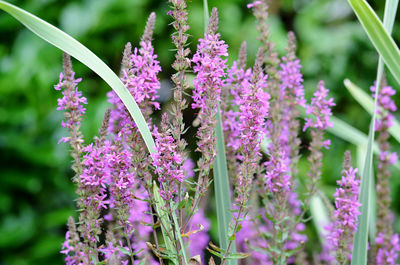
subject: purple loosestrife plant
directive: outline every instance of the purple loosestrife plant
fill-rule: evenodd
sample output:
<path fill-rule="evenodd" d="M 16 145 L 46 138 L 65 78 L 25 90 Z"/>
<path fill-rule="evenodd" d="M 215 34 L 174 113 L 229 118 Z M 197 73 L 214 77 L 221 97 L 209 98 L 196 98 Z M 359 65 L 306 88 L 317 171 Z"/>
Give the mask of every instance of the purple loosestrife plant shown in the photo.
<path fill-rule="evenodd" d="M 153 159 L 153 165 L 155 168 L 155 172 L 158 176 L 158 180 L 161 186 L 160 189 L 160 195 L 169 203 L 177 192 L 177 188 L 183 181 L 185 177 L 184 174 L 184 170 L 182 169 L 183 161 L 171 132 L 167 113 L 164 113 L 162 117 L 161 127 L 160 132 L 155 128 L 154 132 L 156 148 L 156 152 L 152 155 Z"/>
<path fill-rule="evenodd" d="M 216 8 L 213 8 L 210 18 L 208 28 L 203 38 L 199 40 L 197 47 L 197 51 L 194 55 L 192 61 L 194 63 L 193 70 L 196 76 L 193 82 L 194 87 L 192 108 L 198 109 L 198 113 L 197 118 L 200 123 L 200 127 L 197 132 L 198 144 L 197 151 L 201 152 L 201 157 L 198 162 L 199 174 L 196 193 L 193 205 L 194 210 L 198 203 L 198 199 L 205 191 L 208 184 L 208 175 L 212 167 L 216 154 L 214 130 L 216 123 L 216 116 L 218 103 L 220 100 L 221 89 L 223 85 L 222 79 L 225 75 L 226 63 L 227 60 L 221 57 L 228 56 L 227 49 L 228 47 L 223 40 L 220 40 L 220 34 L 216 32 L 218 27 L 218 13 Z"/>
<path fill-rule="evenodd" d="M 325 130 L 333 125 L 330 121 L 331 109 L 335 104 L 321 80 L 310 104 L 306 103 L 300 62 L 296 55 L 295 35 L 289 32 L 287 54 L 281 58 L 274 50 L 266 22 L 268 15 L 268 0 L 258 0 L 248 5 L 258 22 L 259 39 L 261 44 L 253 67 L 246 67 L 246 43 L 242 44 L 237 61 L 227 67 L 228 46 L 217 32 L 218 16 L 216 8 L 212 10 L 207 31 L 199 41 L 196 53 L 191 57 L 188 45 L 189 37 L 188 14 L 185 0 L 169 0 L 173 31 L 172 40 L 176 48 L 172 77 L 174 99 L 168 112 L 152 113 L 162 107 L 157 101 L 161 68 L 152 44 L 155 14 L 150 15 L 138 46 L 134 49 L 129 42 L 124 49 L 120 78 L 139 106 L 155 139 L 155 151 L 150 155 L 135 123 L 116 93 L 108 92 L 108 99 L 112 106 L 106 113 L 98 136 L 86 146 L 79 128 L 87 101 L 78 90 L 80 79 L 76 79 L 68 56 L 64 55 L 64 70 L 55 89 L 63 92 L 57 108 L 65 112 L 65 120 L 61 123 L 70 133 L 60 141 L 70 144 L 77 191 L 78 223 L 70 217 L 62 251 L 68 265 L 83 264 L 207 264 L 205 249 L 218 256 L 224 265 L 232 258 L 241 258 L 239 265 L 272 264 L 280 265 L 295 264 L 309 265 L 311 261 L 305 246 L 307 242 L 305 218 L 311 196 L 315 195 L 321 175 L 323 148 L 329 148 L 331 142 L 324 137 Z M 397 160 L 396 154 L 390 152 L 388 129 L 394 121 L 391 113 L 397 109 L 390 97 L 394 95 L 394 90 L 384 85 L 380 92 L 377 126 L 380 153 L 378 161 L 377 187 L 378 201 L 378 234 L 371 251 L 374 264 L 395 264 L 400 250 L 399 236 L 393 232 L 388 167 Z M 347 153 L 344 168 L 335 195 L 335 205 L 323 256 L 317 257 L 327 264 L 347 264 L 351 259 L 351 247 L 360 212 L 358 200 L 360 181 Z M 227 165 L 233 193 L 224 195 L 234 197 L 233 218 L 228 229 L 227 248 L 222 250 L 210 242 L 211 220 L 206 219 L 205 204 L 199 201 L 206 193 L 216 156 L 215 137 L 216 117 L 220 105 L 227 153 Z M 196 161 L 190 160 L 185 135 L 184 111 L 189 105 L 187 94 L 189 90 L 188 74 L 192 70 L 194 75 L 191 106 L 197 113 L 197 150 L 201 157 Z M 305 184 L 306 194 L 297 193 L 299 160 L 301 141 L 299 135 L 301 124 L 299 107 L 305 108 L 306 116 L 303 130 L 310 129 L 309 182 Z M 234 254 L 234 241 L 237 247 Z"/>
<path fill-rule="evenodd" d="M 236 183 L 236 204 L 238 211 L 235 216 L 233 224 L 233 238 L 230 242 L 226 251 L 222 264 L 225 264 L 227 255 L 228 255 L 238 228 L 247 213 L 248 202 L 250 195 L 250 190 L 252 186 L 252 182 L 261 158 L 260 145 L 265 133 L 265 118 L 268 116 L 270 95 L 265 92 L 267 85 L 267 77 L 262 70 L 262 62 L 263 58 L 262 50 L 259 49 L 253 70 L 251 80 L 238 83 L 235 93 L 236 103 L 239 107 L 239 111 L 237 117 L 233 122 L 237 122 L 238 128 L 237 136 L 238 146 L 236 151 L 237 157 L 240 161 L 238 165 L 238 172 Z"/>
<path fill-rule="evenodd" d="M 400 249 L 399 237 L 398 234 L 394 233 L 392 226 L 393 220 L 393 214 L 390 209 L 391 201 L 391 194 L 389 184 L 391 174 L 389 167 L 397 161 L 397 153 L 390 153 L 391 146 L 388 140 L 389 138 L 389 134 L 388 130 L 393 124 L 393 112 L 397 110 L 397 107 L 391 97 L 395 95 L 395 90 L 391 87 L 386 85 L 384 79 L 379 90 L 377 117 L 375 129 L 378 135 L 379 152 L 377 172 L 377 181 L 376 185 L 377 193 L 377 235 L 375 243 L 372 249 L 372 255 L 375 255 L 376 263 L 378 265 L 388 264 L 389 265 L 395 265 Z M 376 87 L 376 82 L 371 88 L 371 92 L 375 93 Z"/>
<path fill-rule="evenodd" d="M 357 175 L 357 169 L 352 168 L 350 164 L 351 162 L 350 152 L 346 151 L 345 157 L 344 168 L 342 172 L 342 178 L 336 182 L 339 186 L 334 194 L 336 210 L 333 212 L 332 223 L 328 226 L 329 235 L 328 233 L 326 244 L 328 247 L 331 257 L 330 261 L 335 260 L 334 264 L 347 264 L 351 260 L 351 256 L 354 236 L 357 229 L 357 223 L 358 217 L 361 213 L 358 208 L 362 205 L 359 203 L 360 183 L 360 179 Z"/>
<path fill-rule="evenodd" d="M 86 110 L 85 105 L 87 104 L 87 100 L 78 89 L 77 84 L 81 82 L 81 78 L 75 79 L 75 74 L 73 71 L 69 54 L 63 54 L 63 73 L 60 74 L 59 78 L 59 82 L 54 88 L 57 90 L 65 89 L 62 93 L 63 97 L 58 100 L 58 105 L 57 110 L 64 110 L 65 120 L 61 122 L 61 126 L 68 129 L 70 137 L 61 137 L 60 142 L 68 142 L 72 149 L 70 153 L 74 161 L 72 168 L 78 176 L 82 171 L 81 164 L 81 157 L 83 150 L 84 142 L 82 134 L 80 130 L 80 125 L 82 120 L 82 116 Z M 76 182 L 79 180 L 74 177 L 74 181 Z"/>
<path fill-rule="evenodd" d="M 154 53 L 154 49 L 151 43 L 151 38 L 155 21 L 155 15 L 153 12 L 149 18 L 140 44 L 140 48 L 135 48 L 132 54 L 131 49 L 131 45 L 129 42 L 125 48 L 122 69 L 122 80 L 139 106 L 147 119 L 152 112 L 153 107 L 159 109 L 159 103 L 155 101 L 158 97 L 157 92 L 160 87 L 160 83 L 157 77 L 157 75 L 161 70 L 157 57 Z M 127 124 L 132 125 L 132 120 L 125 106 L 114 91 L 108 92 L 109 101 L 114 107 L 111 112 L 110 117 L 110 131 L 116 133 L 120 130 Z"/>
<path fill-rule="evenodd" d="M 304 132 L 307 128 L 311 128 L 311 137 L 312 139 L 309 147 L 310 153 L 308 159 L 310 163 L 310 173 L 309 171 L 310 184 L 308 189 L 310 194 L 307 196 L 312 196 L 315 192 L 317 183 L 321 177 L 322 159 L 323 155 L 321 150 L 324 148 L 328 149 L 330 145 L 330 140 L 324 140 L 324 132 L 328 127 L 332 127 L 333 123 L 329 120 L 332 114 L 331 109 L 335 104 L 332 98 L 328 98 L 328 89 L 326 89 L 323 81 L 319 81 L 318 88 L 311 100 L 311 104 L 306 106 L 306 114 L 313 116 L 305 118 L 305 124 L 303 130 Z"/>
<path fill-rule="evenodd" d="M 303 81 L 303 77 L 300 70 L 301 68 L 300 60 L 296 58 L 295 52 L 296 48 L 295 40 L 295 36 L 293 32 L 289 32 L 288 37 L 288 41 L 287 56 L 283 57 L 280 66 L 279 74 L 281 83 L 280 85 L 280 89 L 286 92 L 285 95 L 287 103 L 285 112 L 286 124 L 288 125 L 283 127 L 287 128 L 288 132 L 282 133 L 282 143 L 290 149 L 286 151 L 289 155 L 290 159 L 291 171 L 294 176 L 297 172 L 297 165 L 299 150 L 299 146 L 302 141 L 298 138 L 298 134 L 300 127 L 300 123 L 298 119 L 299 115 L 298 106 L 305 107 L 305 103 Z"/>
<path fill-rule="evenodd" d="M 239 123 L 239 142 L 240 144 L 238 154 L 240 161 L 237 188 L 237 196 L 238 205 L 242 206 L 246 205 L 252 183 L 253 176 L 256 172 L 257 166 L 261 158 L 260 144 L 265 134 L 265 119 L 268 115 L 269 109 L 269 102 L 270 96 L 265 90 L 267 86 L 267 76 L 262 73 L 262 50 L 260 49 L 254 66 L 252 78 L 250 83 L 242 83 L 240 97 L 238 101 L 239 109 L 240 110 L 238 119 Z"/>
<path fill-rule="evenodd" d="M 252 76 L 252 68 L 245 69 L 246 59 L 246 44 L 244 41 L 240 48 L 238 61 L 233 62 L 233 65 L 227 71 L 227 77 L 224 81 L 224 87 L 221 93 L 222 100 L 221 104 L 224 136 L 227 145 L 226 152 L 229 174 L 230 175 L 234 185 L 237 185 L 238 179 L 238 171 L 240 158 L 237 152 L 240 146 L 240 123 L 239 119 L 240 113 L 240 105 L 242 90 L 243 87 L 249 88 Z"/>

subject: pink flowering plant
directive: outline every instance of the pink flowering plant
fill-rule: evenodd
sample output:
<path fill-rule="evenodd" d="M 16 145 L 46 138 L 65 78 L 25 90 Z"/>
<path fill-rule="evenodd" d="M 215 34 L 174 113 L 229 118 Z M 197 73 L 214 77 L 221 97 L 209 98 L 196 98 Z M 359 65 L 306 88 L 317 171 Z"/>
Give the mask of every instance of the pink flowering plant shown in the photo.
<path fill-rule="evenodd" d="M 126 94 L 118 90 L 111 91 L 107 94 L 109 105 L 97 136 L 90 142 L 85 142 L 80 127 L 89 104 L 79 87 L 81 80 L 73 70 L 70 56 L 65 52 L 62 72 L 54 89 L 61 92 L 57 109 L 65 114 L 60 125 L 68 130 L 68 136 L 61 137 L 59 144 L 69 144 L 76 187 L 78 218 L 68 218 L 68 228 L 60 251 L 68 265 L 95 264 L 223 264 L 269 264 L 273 265 L 298 264 L 358 264 L 360 243 L 358 233 L 363 226 L 365 204 L 360 195 L 366 192 L 361 184 L 368 175 L 352 165 L 350 151 L 345 152 L 342 175 L 338 177 L 336 192 L 324 196 L 319 186 L 324 162 L 324 152 L 328 152 L 332 142 L 326 132 L 335 126 L 332 116 L 332 109 L 336 104 L 323 80 L 314 89 L 310 99 L 306 99 L 300 60 L 296 55 L 296 39 L 293 32 L 289 32 L 286 53 L 282 56 L 278 55 L 270 38 L 267 0 L 258 0 L 246 5 L 256 18 L 260 45 L 254 62 L 247 61 L 247 47 L 244 41 L 235 61 L 228 65 L 228 45 L 218 30 L 218 10 L 213 8 L 203 37 L 198 40 L 196 52 L 188 49 L 188 42 L 192 41 L 188 24 L 187 2 L 183 0 L 169 0 L 175 59 L 172 65 L 173 103 L 168 109 L 157 101 L 161 85 L 158 76 L 162 70 L 157 54 L 152 43 L 156 17 L 155 13 L 150 14 L 141 39 L 137 45 L 126 44 L 123 54 L 119 79 Z M 396 123 L 394 113 L 397 109 L 393 99 L 396 91 L 378 74 L 377 82 L 370 88 L 377 105 L 372 124 L 371 137 L 377 132 L 376 187 L 376 234 L 369 239 L 368 264 L 397 264 L 400 247 L 399 236 L 394 230 L 389 181 L 391 177 L 390 167 L 397 163 L 397 154 L 393 152 L 389 140 L 391 127 Z M 215 225 L 209 215 L 209 204 L 213 203 L 212 197 L 216 198 L 217 222 L 226 222 L 216 243 L 211 241 L 209 230 Z M 310 209 L 316 197 L 323 202 L 328 221 L 323 226 L 311 220 L 315 217 Z M 195 139 L 188 139 L 186 133 L 189 127 L 184 121 L 184 111 L 189 107 L 197 114 L 192 124 L 196 131 Z M 127 97 L 137 104 L 143 124 L 133 113 Z M 226 193 L 213 196 L 212 191 L 219 193 L 222 180 L 227 180 Z M 299 170 L 301 156 L 305 157 L 306 175 Z M 196 157 L 190 151 L 188 141 L 194 142 Z M 318 241 L 311 236 L 320 230 Z M 311 250 L 309 244 L 320 246 Z M 143 137 L 147 130 L 151 138 Z M 368 152 L 372 155 L 372 141 Z M 367 249 L 368 238 L 364 242 Z"/>

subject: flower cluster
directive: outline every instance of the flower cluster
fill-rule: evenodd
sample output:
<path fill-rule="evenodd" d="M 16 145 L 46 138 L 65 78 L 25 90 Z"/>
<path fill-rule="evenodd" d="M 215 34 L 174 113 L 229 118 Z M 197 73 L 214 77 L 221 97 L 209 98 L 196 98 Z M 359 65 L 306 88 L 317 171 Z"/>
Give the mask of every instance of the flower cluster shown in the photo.
<path fill-rule="evenodd" d="M 139 49 L 135 47 L 133 54 L 130 54 L 130 50 L 124 53 L 129 57 L 129 64 L 130 68 L 123 70 L 122 80 L 135 100 L 142 108 L 146 116 L 151 114 L 152 106 L 159 110 L 160 104 L 155 101 L 158 97 L 157 92 L 160 87 L 160 83 L 156 75 L 162 70 L 156 57 L 158 56 L 154 54 L 154 50 L 151 42 L 141 41 Z M 109 128 L 110 132 L 117 132 L 127 124 L 132 124 L 131 119 L 122 101 L 114 91 L 111 91 L 107 94 L 109 101 L 114 107 L 111 112 L 110 117 Z M 126 49 L 130 49 L 130 45 L 128 45 Z"/>
<path fill-rule="evenodd" d="M 377 235 L 375 243 L 373 247 L 373 252 L 376 257 L 376 264 L 397 264 L 396 261 L 400 251 L 399 239 L 398 234 L 393 232 L 392 223 L 392 213 L 389 208 L 391 203 L 391 191 L 389 185 L 389 181 L 391 177 L 391 173 L 389 167 L 398 161 L 397 153 L 391 151 L 391 146 L 389 142 L 389 129 L 393 124 L 394 118 L 392 112 L 396 111 L 397 107 L 391 97 L 395 95 L 395 91 L 392 87 L 385 85 L 383 81 L 378 92 L 378 102 L 377 117 L 375 127 L 378 135 L 379 153 L 378 159 L 376 191 L 377 189 L 377 214 L 378 218 L 377 223 Z M 375 98 L 376 87 L 376 82 L 370 89 Z"/>
<path fill-rule="evenodd" d="M 156 152 L 152 154 L 153 161 L 153 165 L 155 168 L 155 173 L 157 173 L 159 177 L 158 180 L 161 185 L 160 194 L 164 200 L 169 201 L 173 198 L 174 195 L 177 191 L 177 184 L 182 183 L 185 177 L 183 173 L 182 164 L 183 163 L 182 158 L 177 151 L 177 147 L 168 125 L 168 117 L 165 112 L 162 118 L 161 133 L 155 127 L 154 133 L 156 148 Z"/>
<path fill-rule="evenodd" d="M 308 127 L 325 130 L 329 127 L 333 127 L 333 123 L 329 120 L 332 114 L 331 109 L 335 104 L 332 98 L 327 99 L 329 90 L 325 88 L 323 80 L 318 83 L 318 90 L 314 93 L 314 97 L 311 100 L 311 105 L 306 105 L 306 114 L 312 114 L 315 119 L 311 118 L 306 118 L 305 121 L 306 121 L 303 130 L 305 131 Z M 330 142 L 326 141 L 324 144 L 325 148 L 329 146 Z"/>
<path fill-rule="evenodd" d="M 324 138 L 325 131 L 333 125 L 331 108 L 335 105 L 322 80 L 308 105 L 305 99 L 300 60 L 295 55 L 296 48 L 294 34 L 289 32 L 287 54 L 279 58 L 274 50 L 265 21 L 267 17 L 267 1 L 261 0 L 249 4 L 258 20 L 261 44 L 253 67 L 247 67 L 246 43 L 242 44 L 238 58 L 231 67 L 227 67 L 228 46 L 217 32 L 218 16 L 216 8 L 212 10 L 207 30 L 199 42 L 196 53 L 191 57 L 187 44 L 189 38 L 185 0 L 169 0 L 174 30 L 172 40 L 177 49 L 173 65 L 174 101 L 167 111 L 162 111 L 160 125 L 153 124 L 160 118 L 152 110 L 162 108 L 157 101 L 160 84 L 158 77 L 161 68 L 151 42 L 155 23 L 155 13 L 150 15 L 138 48 L 133 48 L 129 42 L 124 49 L 120 78 L 140 108 L 154 138 L 154 144 L 141 138 L 141 134 L 122 101 L 115 92 L 108 92 L 108 99 L 112 106 L 106 113 L 99 135 L 89 144 L 85 145 L 79 129 L 87 101 L 78 90 L 80 79 L 76 79 L 68 56 L 65 57 L 64 70 L 55 89 L 64 89 L 57 110 L 65 110 L 65 120 L 61 125 L 69 130 L 71 136 L 61 139 L 71 145 L 77 186 L 79 218 L 77 223 L 70 217 L 62 249 L 67 265 L 94 264 L 216 264 L 205 260 L 205 248 L 221 258 L 221 265 L 236 257 L 247 258 L 239 264 L 309 264 L 305 218 L 310 200 L 318 192 L 318 182 L 322 174 L 323 148 L 328 149 L 331 141 Z M 397 110 L 392 99 L 395 90 L 384 85 L 379 94 L 378 122 L 376 127 L 380 152 L 377 167 L 378 220 L 376 241 L 371 246 L 371 257 L 379 264 L 395 264 L 400 250 L 399 236 L 393 232 L 390 210 L 389 167 L 397 160 L 397 155 L 390 152 L 388 128 L 393 124 L 393 111 Z M 321 258 L 328 263 L 346 264 L 350 261 L 353 241 L 360 213 L 359 206 L 360 180 L 355 169 L 350 166 L 350 153 L 346 153 L 344 168 L 334 196 L 334 207 Z M 219 164 L 213 169 L 217 150 L 215 144 L 219 130 L 220 113 L 226 146 L 228 176 L 232 193 L 223 196 L 232 196 L 231 210 L 233 217 L 227 230 L 228 238 L 220 238 L 221 248 L 210 243 L 211 222 L 206 217 L 205 204 L 200 200 L 208 191 L 211 174 L 215 181 L 217 192 Z M 199 158 L 196 163 L 189 156 L 183 110 L 189 106 L 185 93 L 189 86 L 185 72 L 194 72 L 192 105 L 197 112 L 195 123 Z M 301 142 L 301 117 L 299 107 L 305 108 L 306 117 L 303 130 L 310 130 L 308 178 L 304 181 L 305 185 L 298 185 L 298 164 Z"/>
<path fill-rule="evenodd" d="M 61 122 L 61 126 L 68 129 L 70 137 L 62 137 L 59 142 L 68 142 L 72 148 L 71 155 L 74 159 L 73 169 L 78 176 L 81 172 L 81 158 L 84 141 L 80 128 L 82 117 L 86 110 L 84 106 L 87 102 L 87 100 L 78 89 L 78 84 L 81 80 L 81 78 L 75 79 L 75 74 L 73 71 L 70 56 L 64 53 L 63 62 L 64 71 L 59 75 L 59 83 L 53 87 L 57 90 L 65 89 L 62 92 L 63 97 L 58 100 L 58 106 L 57 110 L 64 110 L 64 114 L 65 120 Z M 76 177 L 73 181 L 77 181 Z"/>
<path fill-rule="evenodd" d="M 376 238 L 375 241 L 378 246 L 380 246 L 377 253 L 376 260 L 376 264 L 379 265 L 396 265 L 399 255 L 400 249 L 400 245 L 399 238 L 398 234 L 394 234 L 388 238 L 386 237 L 388 236 L 382 233 L 379 233 Z"/>
<path fill-rule="evenodd" d="M 333 222 L 329 228 L 329 234 L 327 238 L 327 245 L 332 246 L 331 250 L 337 261 L 341 264 L 345 263 L 351 256 L 352 246 L 354 236 L 357 229 L 357 224 L 358 216 L 362 213 L 358 210 L 361 205 L 358 201 L 360 190 L 360 179 L 356 174 L 358 170 L 351 167 L 345 170 L 341 180 L 337 181 L 337 183 L 340 187 L 336 191 L 334 195 L 335 199 L 335 205 L 336 209 L 333 214 Z"/>
<path fill-rule="evenodd" d="M 227 146 L 235 151 L 237 151 L 241 144 L 240 139 L 240 132 L 239 128 L 240 124 L 239 120 L 240 112 L 240 102 L 242 101 L 241 96 L 242 92 L 244 88 L 249 89 L 252 76 L 251 68 L 247 69 L 240 68 L 239 64 L 235 61 L 231 67 L 227 71 L 227 77 L 224 81 L 224 88 L 228 89 L 230 95 L 233 96 L 231 104 L 232 106 L 231 108 L 224 111 L 224 118 L 223 123 L 224 131 L 228 133 L 227 142 Z M 232 107 L 236 105 L 236 109 Z"/>
<path fill-rule="evenodd" d="M 59 78 L 59 83 L 53 87 L 57 90 L 65 89 L 62 93 L 63 97 L 60 99 L 58 99 L 58 105 L 57 110 L 66 110 L 65 115 L 66 120 L 61 122 L 61 126 L 65 128 L 73 128 L 74 125 L 80 125 L 82 115 L 85 114 L 86 109 L 83 104 L 87 104 L 87 99 L 82 96 L 82 92 L 78 90 L 77 85 L 81 82 L 82 78 L 75 79 L 74 77 L 75 73 L 72 72 L 70 76 L 65 76 L 61 72 Z M 67 138 L 63 138 L 64 143 L 70 140 Z"/>

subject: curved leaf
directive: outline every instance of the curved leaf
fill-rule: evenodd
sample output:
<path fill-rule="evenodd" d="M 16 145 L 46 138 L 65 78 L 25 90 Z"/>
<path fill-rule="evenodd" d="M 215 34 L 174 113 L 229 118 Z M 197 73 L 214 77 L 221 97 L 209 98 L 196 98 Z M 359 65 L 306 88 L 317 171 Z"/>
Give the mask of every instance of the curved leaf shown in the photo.
<path fill-rule="evenodd" d="M 130 93 L 116 74 L 99 58 L 91 51 L 79 42 L 64 32 L 43 20 L 24 10 L 4 1 L 0 0 L 0 8 L 14 17 L 18 20 L 34 33 L 46 41 L 77 59 L 87 66 L 96 73 L 114 90 L 124 103 L 135 122 L 143 138 L 150 153 L 153 153 L 155 144 L 146 122 L 138 106 Z"/>

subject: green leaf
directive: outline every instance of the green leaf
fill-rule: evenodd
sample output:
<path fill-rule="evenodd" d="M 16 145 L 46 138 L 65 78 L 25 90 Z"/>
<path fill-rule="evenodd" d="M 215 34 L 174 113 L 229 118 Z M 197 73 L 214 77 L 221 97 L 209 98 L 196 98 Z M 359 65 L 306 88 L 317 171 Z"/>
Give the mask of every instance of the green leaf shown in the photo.
<path fill-rule="evenodd" d="M 362 173 L 361 181 L 360 196 L 359 200 L 362 205 L 360 206 L 361 215 L 358 220 L 358 226 L 356 234 L 353 243 L 352 261 L 351 264 L 354 265 L 360 265 L 367 264 L 368 238 L 368 232 L 370 216 L 370 195 L 372 183 L 372 162 L 373 158 L 372 151 L 372 145 L 374 134 L 374 129 L 375 114 L 373 116 L 370 128 L 369 136 L 366 153 L 364 167 Z"/>
<path fill-rule="evenodd" d="M 220 244 L 221 248 L 226 250 L 229 244 L 229 225 L 232 219 L 232 214 L 230 210 L 231 205 L 230 190 L 226 158 L 221 116 L 220 112 L 220 108 L 218 107 L 217 115 L 216 136 L 217 157 L 214 163 L 214 187 L 215 193 L 217 214 L 218 226 L 218 232 Z M 233 240 L 232 252 L 236 251 L 235 243 Z M 227 261 L 231 264 L 237 264 L 237 261 Z"/>
<path fill-rule="evenodd" d="M 374 181 L 374 177 L 370 180 L 372 181 L 370 195 L 371 193 L 370 206 L 370 216 L 369 235 L 371 240 L 373 241 L 375 240 L 376 230 L 376 193 Z M 366 153 L 366 146 L 357 146 L 357 168 L 359 169 L 364 168 L 364 160 Z"/>
<path fill-rule="evenodd" d="M 128 256 L 131 256 L 131 252 L 125 248 L 120 246 L 118 246 L 118 249 L 124 254 Z"/>
<path fill-rule="evenodd" d="M 373 213 L 373 206 L 371 202 L 373 187 L 373 170 L 372 166 L 373 158 L 373 148 L 377 103 L 383 70 L 383 60 L 395 78 L 400 84 L 400 52 L 390 35 L 386 31 L 391 32 L 398 4 L 398 0 L 386 0 L 384 21 L 385 26 L 381 23 L 372 9 L 365 0 L 348 0 L 368 35 L 380 55 L 378 65 L 374 107 L 372 110 L 372 118 L 369 131 L 368 143 L 365 158 L 364 169 L 362 173 L 360 195 L 361 209 L 361 215 L 359 218 L 359 223 L 353 244 L 352 260 L 351 264 L 363 265 L 367 264 L 368 241 L 369 225 L 370 220 Z"/>
<path fill-rule="evenodd" d="M 116 74 L 99 58 L 91 51 L 79 42 L 64 32 L 30 13 L 11 4 L 4 1 L 0 0 L 0 8 L 14 17 L 18 20 L 39 37 L 72 56 L 87 66 L 101 77 L 117 94 L 121 99 L 134 120 L 143 138 L 150 153 L 153 153 L 155 144 L 146 122 L 138 106 L 130 93 Z"/>
<path fill-rule="evenodd" d="M 179 244 L 181 245 L 181 252 L 184 259 L 184 263 L 187 265 L 188 264 L 188 260 L 186 254 L 185 246 L 183 242 L 181 233 L 180 232 L 180 228 L 177 217 L 175 212 L 175 208 L 171 201 L 171 206 L 172 212 L 171 212 L 175 228 L 175 232 L 177 237 L 178 237 Z"/>
<path fill-rule="evenodd" d="M 173 264 L 177 265 L 179 264 L 177 256 L 171 254 L 176 253 L 176 252 L 175 248 L 171 240 L 173 237 L 173 233 L 172 235 L 173 230 L 171 225 L 171 221 L 169 217 L 168 211 L 166 209 L 166 205 L 159 192 L 159 189 L 156 183 L 154 181 L 153 186 L 153 194 L 157 213 L 160 219 L 161 225 L 161 229 L 167 251 L 171 256 L 170 258 L 173 263 Z"/>
<path fill-rule="evenodd" d="M 366 145 L 368 140 L 366 135 L 357 129 L 340 119 L 334 116 L 332 116 L 330 120 L 333 124 L 333 127 L 327 129 L 327 131 L 333 134 L 338 137 L 343 139 L 355 145 Z"/>
<path fill-rule="evenodd" d="M 373 107 L 374 103 L 372 97 L 365 92 L 360 88 L 350 81 L 350 80 L 346 79 L 344 82 L 345 86 L 356 100 L 368 113 L 372 115 L 373 111 Z M 389 133 L 400 143 L 400 124 L 397 119 L 394 119 L 393 124 L 389 129 Z"/>
<path fill-rule="evenodd" d="M 396 45 L 394 41 L 388 32 L 392 28 L 388 27 L 386 31 L 384 26 L 370 6 L 365 0 L 349 0 L 349 2 L 354 11 L 371 41 L 376 49 L 382 57 L 384 62 L 399 84 L 400 84 L 400 51 Z M 391 18 L 393 19 L 397 9 L 398 0 L 386 1 L 385 14 L 392 17 L 387 17 L 385 16 L 385 20 Z M 388 20 L 385 24 L 389 24 L 391 22 Z"/>

